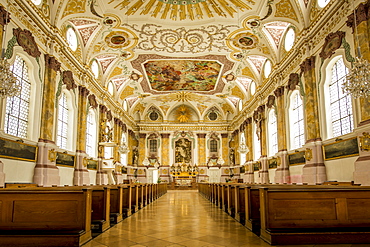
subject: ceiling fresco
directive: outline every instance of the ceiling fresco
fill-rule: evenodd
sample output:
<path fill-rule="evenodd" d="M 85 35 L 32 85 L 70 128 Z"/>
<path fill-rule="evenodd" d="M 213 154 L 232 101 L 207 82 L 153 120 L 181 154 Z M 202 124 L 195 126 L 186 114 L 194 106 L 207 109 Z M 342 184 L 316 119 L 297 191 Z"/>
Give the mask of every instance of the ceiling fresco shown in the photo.
<path fill-rule="evenodd" d="M 200 119 L 213 107 L 217 108 L 222 116 L 217 121 L 223 121 L 236 115 L 240 100 L 244 104 L 253 98 L 249 91 L 250 84 L 253 80 L 258 87 L 265 83 L 263 72 L 265 62 L 269 60 L 273 67 L 283 59 L 286 53 L 283 49 L 284 37 L 287 29 L 292 26 L 298 36 L 303 28 L 304 23 L 309 16 L 304 14 L 308 7 L 295 0 L 116 0 L 54 0 L 47 17 L 53 20 L 63 35 L 70 26 L 74 29 L 78 36 L 78 50 L 69 52 L 88 67 L 94 60 L 98 62 L 100 71 L 97 82 L 107 89 L 109 83 L 114 83 L 116 91 L 114 96 L 119 103 L 128 105 L 128 114 L 145 114 L 150 107 L 155 107 L 163 116 L 163 120 L 178 119 L 167 114 L 176 114 L 188 107 L 187 112 L 198 114 Z M 181 116 L 179 122 L 193 118 Z"/>

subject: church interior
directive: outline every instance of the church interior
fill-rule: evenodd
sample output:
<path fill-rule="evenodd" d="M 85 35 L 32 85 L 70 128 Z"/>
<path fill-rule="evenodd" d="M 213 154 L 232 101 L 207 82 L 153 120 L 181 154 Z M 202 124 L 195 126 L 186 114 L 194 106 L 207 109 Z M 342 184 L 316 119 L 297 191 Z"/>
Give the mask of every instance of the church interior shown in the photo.
<path fill-rule="evenodd" d="M 0 0 L 0 43 L 2 50 L 0 64 L 0 189 L 0 213 L 10 201 L 1 201 L 2 193 L 16 193 L 6 188 L 22 187 L 31 194 L 52 193 L 44 200 L 52 200 L 57 193 L 69 209 L 74 207 L 64 197 L 63 188 L 70 188 L 68 198 L 88 198 L 98 196 L 91 193 L 111 193 L 111 197 L 128 194 L 134 208 L 119 206 L 121 211 L 112 220 L 128 216 L 172 190 L 171 198 L 185 198 L 185 193 L 198 189 L 203 196 L 238 220 L 247 222 L 247 217 L 234 202 L 247 191 L 248 185 L 285 186 L 299 185 L 308 190 L 315 186 L 334 184 L 358 188 L 359 199 L 370 183 L 370 1 L 358 0 Z M 285 243 L 267 225 L 267 221 L 257 226 L 267 243 Z M 266 206 L 275 193 L 268 188 L 258 192 Z M 22 201 L 13 206 L 21 216 L 13 216 L 13 223 L 22 222 Z M 355 219 L 364 219 L 363 212 L 342 215 L 344 209 L 338 209 L 337 214 Z M 88 240 L 86 236 L 79 235 L 77 247 Z M 106 224 L 99 222 L 96 227 L 102 231 L 107 229 Z M 308 218 L 315 217 L 314 209 L 308 207 Z M 342 205 L 344 198 L 336 198 L 334 204 Z M 342 234 L 339 242 L 353 238 Z M 309 200 L 306 205 L 324 205 Z M 97 186 L 92 192 L 82 187 Z M 362 221 L 350 227 L 364 227 Z M 370 233 L 366 233 L 366 243 L 370 243 Z M 370 206 L 370 198 L 361 205 Z M 337 226 L 347 226 L 342 219 Z M 356 202 L 343 207 L 349 210 Z M 304 208 L 300 197 L 296 203 Z M 0 220 L 0 229 L 12 230 L 3 226 Z M 64 246 L 73 246 L 74 239 Z M 37 201 L 35 208 L 45 204 Z M 290 243 L 300 243 L 294 237 Z M 275 203 L 274 209 L 278 210 L 280 204 Z M 295 208 L 288 208 L 294 216 Z M 331 215 L 324 210 L 325 218 Z"/>

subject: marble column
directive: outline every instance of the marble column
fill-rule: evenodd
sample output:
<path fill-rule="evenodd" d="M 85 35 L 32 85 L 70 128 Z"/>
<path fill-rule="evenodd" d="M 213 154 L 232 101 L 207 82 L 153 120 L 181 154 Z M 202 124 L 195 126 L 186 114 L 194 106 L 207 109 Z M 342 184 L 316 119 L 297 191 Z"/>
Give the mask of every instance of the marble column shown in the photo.
<path fill-rule="evenodd" d="M 245 120 L 245 130 L 246 144 L 249 149 L 249 151 L 246 155 L 246 172 L 245 181 L 243 182 L 250 183 L 254 183 L 254 176 L 253 157 L 253 133 L 252 118 L 250 117 Z"/>
<path fill-rule="evenodd" d="M 138 149 L 139 153 L 138 166 L 143 166 L 143 162 L 146 157 L 147 157 L 146 152 L 146 134 L 144 133 L 140 133 L 139 136 L 139 142 Z"/>
<path fill-rule="evenodd" d="M 60 185 L 59 169 L 56 165 L 56 153 L 55 151 L 57 147 L 53 136 L 55 112 L 56 112 L 55 98 L 57 81 L 56 80 L 58 70 L 60 73 L 60 63 L 52 56 L 45 54 L 45 72 L 43 88 L 42 103 L 41 125 L 40 130 L 40 137 L 38 141 L 38 152 L 33 181 L 40 186 L 45 186 Z"/>
<path fill-rule="evenodd" d="M 76 161 L 75 165 L 74 174 L 73 184 L 77 186 L 87 185 L 90 184 L 90 180 L 89 173 L 87 169 L 87 164 L 86 143 L 87 121 L 88 108 L 87 110 L 87 98 L 89 94 L 89 90 L 83 86 L 79 86 L 78 106 L 77 137 Z"/>
<path fill-rule="evenodd" d="M 206 180 L 207 174 L 207 167 L 206 144 L 206 134 L 202 133 L 198 133 L 197 135 L 198 147 L 198 165 L 199 171 L 198 178 L 198 182 L 204 180 Z"/>
<path fill-rule="evenodd" d="M 166 133 L 162 133 L 161 136 L 161 158 L 160 177 L 163 182 L 165 180 L 170 181 L 169 166 L 170 168 L 170 139 L 169 141 L 170 134 Z"/>
<path fill-rule="evenodd" d="M 108 180 L 108 176 L 107 172 L 103 170 L 103 161 L 105 154 L 105 149 L 103 145 L 99 145 L 98 148 L 98 170 L 96 176 L 96 184 L 99 185 L 104 185 L 109 184 Z M 108 110 L 106 106 L 103 105 L 99 105 L 99 130 L 98 128 L 99 143 L 101 142 L 105 142 L 105 138 L 103 134 L 105 130 L 106 124 L 106 118 L 107 120 L 106 114 Z"/>
<path fill-rule="evenodd" d="M 275 183 L 281 184 L 282 183 L 290 183 L 290 177 L 288 157 L 287 148 L 287 144 L 286 121 L 286 113 L 285 100 L 286 98 L 284 92 L 284 86 L 279 86 L 274 92 L 276 99 L 277 127 L 278 145 L 277 162 L 278 166 L 275 173 Z"/>
<path fill-rule="evenodd" d="M 229 164 L 228 153 L 228 133 L 223 133 L 221 134 L 222 148 L 222 157 L 225 163 L 224 164 L 224 165 L 228 165 Z"/>
<path fill-rule="evenodd" d="M 260 182 L 264 184 L 268 184 L 269 182 L 268 166 L 267 153 L 267 140 L 266 136 L 267 132 L 265 121 L 266 123 L 265 112 L 265 105 L 260 105 L 255 112 L 253 117 L 256 125 L 257 125 L 257 130 L 259 133 L 259 137 L 261 152 L 261 156 L 259 160 L 261 164 L 261 168 L 259 171 Z"/>
<path fill-rule="evenodd" d="M 365 139 L 369 138 L 370 128 L 370 95 L 366 98 L 362 97 L 358 98 L 360 117 L 358 126 L 354 130 L 358 138 L 359 144 L 359 156 L 355 162 L 355 170 L 353 176 L 355 184 L 360 184 L 366 186 L 370 186 L 370 150 L 366 148 Z M 370 62 L 370 15 L 368 14 L 370 10 L 370 0 L 365 3 L 361 3 L 356 9 L 355 13 L 348 16 L 347 25 L 352 28 L 355 47 L 359 47 L 361 54 L 355 54 Z"/>
<path fill-rule="evenodd" d="M 306 154 L 313 154 L 310 156 L 306 157 L 306 163 L 303 168 L 302 182 L 310 184 L 320 184 L 326 181 L 326 168 L 324 163 L 322 147 L 322 142 L 319 125 L 318 92 L 315 69 L 315 56 L 312 56 L 303 61 L 303 62 L 300 66 L 304 81 L 304 88 L 305 94 L 304 101 L 305 119 L 306 141 L 305 148 L 306 146 Z"/>

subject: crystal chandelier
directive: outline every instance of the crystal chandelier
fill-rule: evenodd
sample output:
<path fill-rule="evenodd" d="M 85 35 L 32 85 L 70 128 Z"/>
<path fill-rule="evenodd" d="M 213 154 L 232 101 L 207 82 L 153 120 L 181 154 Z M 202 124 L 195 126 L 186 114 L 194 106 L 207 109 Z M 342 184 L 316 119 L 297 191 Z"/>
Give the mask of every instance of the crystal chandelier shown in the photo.
<path fill-rule="evenodd" d="M 346 80 L 343 84 L 343 92 L 351 95 L 355 98 L 363 97 L 365 98 L 369 97 L 370 93 L 370 63 L 365 59 L 359 58 L 357 57 L 355 62 L 353 62 L 352 67 L 346 78 Z"/>
<path fill-rule="evenodd" d="M 6 58 L 2 57 L 4 58 L 0 58 L 0 97 L 3 98 L 8 97 L 12 97 L 18 95 L 20 91 L 20 88 L 18 84 L 17 85 L 17 80 L 10 68 L 10 64 L 8 63 Z"/>

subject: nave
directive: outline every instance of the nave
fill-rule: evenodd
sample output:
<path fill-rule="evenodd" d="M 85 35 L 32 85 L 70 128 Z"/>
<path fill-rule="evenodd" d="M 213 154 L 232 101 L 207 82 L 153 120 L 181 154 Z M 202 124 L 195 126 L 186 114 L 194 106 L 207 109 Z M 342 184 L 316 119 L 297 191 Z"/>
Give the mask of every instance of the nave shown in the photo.
<path fill-rule="evenodd" d="M 172 246 L 170 247 L 183 246 L 196 247 L 200 246 L 215 247 L 219 246 L 260 247 L 268 247 L 272 246 L 266 243 L 209 201 L 205 199 L 196 190 L 169 190 L 166 194 L 144 208 L 103 233 L 84 245 L 82 247 L 123 247 L 127 246 L 140 247 Z M 333 245 L 298 245 L 298 247 L 349 247 L 353 246 L 360 247 L 368 247 L 368 244 L 337 244 Z M 293 247 L 293 245 L 283 245 L 285 246 Z"/>

